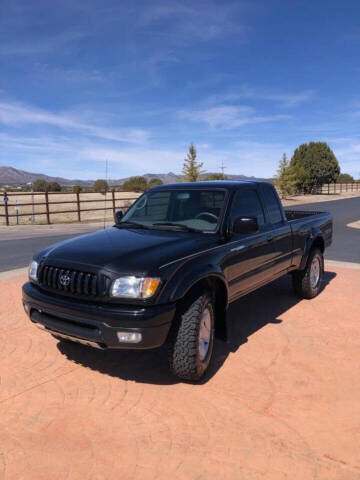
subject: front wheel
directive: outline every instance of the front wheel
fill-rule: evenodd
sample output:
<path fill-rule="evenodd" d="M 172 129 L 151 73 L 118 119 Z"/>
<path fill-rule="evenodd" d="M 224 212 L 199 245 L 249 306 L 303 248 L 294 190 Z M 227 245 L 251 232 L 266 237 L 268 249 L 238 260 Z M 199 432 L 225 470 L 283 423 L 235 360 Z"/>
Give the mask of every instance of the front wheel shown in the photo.
<path fill-rule="evenodd" d="M 310 253 L 305 269 L 301 271 L 293 273 L 293 285 L 295 293 L 301 297 L 307 299 L 313 298 L 320 293 L 324 270 L 324 261 L 322 252 L 318 248 L 314 248 Z"/>
<path fill-rule="evenodd" d="M 214 311 L 212 298 L 209 294 L 205 293 L 198 297 L 186 308 L 180 313 L 170 334 L 168 345 L 168 351 L 170 368 L 173 373 L 181 379 L 190 380 L 199 380 L 204 374 L 209 366 L 213 351 L 214 337 Z"/>

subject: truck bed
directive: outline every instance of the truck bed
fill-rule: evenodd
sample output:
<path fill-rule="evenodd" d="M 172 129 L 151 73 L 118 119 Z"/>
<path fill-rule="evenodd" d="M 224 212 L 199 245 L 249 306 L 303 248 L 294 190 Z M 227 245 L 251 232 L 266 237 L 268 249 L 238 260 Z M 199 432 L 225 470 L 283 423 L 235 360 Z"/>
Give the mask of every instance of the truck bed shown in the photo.
<path fill-rule="evenodd" d="M 327 212 L 311 211 L 291 210 L 284 209 L 286 210 L 284 210 L 287 220 L 289 221 L 301 219 L 305 219 L 307 217 L 312 216 L 325 214 Z"/>

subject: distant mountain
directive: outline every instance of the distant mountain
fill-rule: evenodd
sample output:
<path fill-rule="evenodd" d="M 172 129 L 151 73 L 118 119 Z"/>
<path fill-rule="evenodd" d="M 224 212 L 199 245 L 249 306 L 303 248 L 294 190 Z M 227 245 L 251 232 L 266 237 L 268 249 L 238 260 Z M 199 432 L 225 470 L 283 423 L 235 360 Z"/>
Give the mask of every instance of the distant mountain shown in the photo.
<path fill-rule="evenodd" d="M 0 167 L 0 186 L 8 185 L 17 186 L 21 186 L 39 179 L 51 182 L 57 182 L 61 185 L 66 186 L 78 185 L 83 186 L 91 186 L 95 180 L 73 180 L 60 177 L 54 177 L 39 173 L 33 173 L 17 169 L 13 167 Z M 183 180 L 183 177 L 172 172 L 167 173 L 161 173 L 157 174 L 151 173 L 147 173 L 143 175 L 148 181 L 154 178 L 159 178 L 165 184 L 178 182 Z M 227 177 L 232 180 L 264 180 L 264 179 L 252 177 L 248 177 L 243 175 L 234 175 L 228 174 Z M 109 179 L 109 185 L 121 185 L 131 177 L 125 177 L 127 178 L 116 179 Z M 207 172 L 204 176 L 204 178 L 212 173 L 211 172 Z"/>
<path fill-rule="evenodd" d="M 66 186 L 75 185 L 89 186 L 92 185 L 93 181 L 70 180 L 60 177 L 54 177 L 39 173 L 33 173 L 6 166 L 2 167 L 0 165 L 0 185 L 14 185 L 18 186 L 28 184 L 26 183 L 32 182 L 38 179 L 44 180 L 50 182 L 57 182 L 62 185 Z"/>

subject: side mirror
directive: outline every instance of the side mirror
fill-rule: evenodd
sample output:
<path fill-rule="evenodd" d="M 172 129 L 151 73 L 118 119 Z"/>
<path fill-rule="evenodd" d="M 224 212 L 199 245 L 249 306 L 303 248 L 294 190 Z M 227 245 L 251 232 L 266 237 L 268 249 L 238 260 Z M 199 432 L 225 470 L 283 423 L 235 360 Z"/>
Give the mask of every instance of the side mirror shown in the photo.
<path fill-rule="evenodd" d="M 123 210 L 116 210 L 114 216 L 114 220 L 116 224 L 120 223 L 120 222 L 122 219 L 124 215 L 122 211 Z"/>
<path fill-rule="evenodd" d="M 252 233 L 256 233 L 259 231 L 259 227 L 258 223 L 257 218 L 249 217 L 239 217 L 234 221 L 233 226 L 233 232 L 236 233 L 241 233 L 245 234 Z"/>

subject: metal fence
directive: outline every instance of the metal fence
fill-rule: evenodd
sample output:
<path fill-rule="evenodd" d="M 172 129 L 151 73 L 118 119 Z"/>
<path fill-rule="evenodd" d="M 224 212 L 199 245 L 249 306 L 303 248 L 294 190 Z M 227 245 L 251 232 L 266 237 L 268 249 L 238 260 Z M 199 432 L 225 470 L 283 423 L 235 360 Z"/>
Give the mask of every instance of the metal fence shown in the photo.
<path fill-rule="evenodd" d="M 112 191 L 105 194 L 91 193 L 81 192 L 77 193 L 71 192 L 11 192 L 4 194 L 1 200 L 0 211 L 0 223 L 8 225 L 13 224 L 19 224 L 21 218 L 25 217 L 32 223 L 38 223 L 35 218 L 42 215 L 43 223 L 50 224 L 56 215 L 59 220 L 59 215 L 63 216 L 73 217 L 70 221 L 80 222 L 90 220 L 87 218 L 89 212 L 104 212 L 104 217 L 91 220 L 100 220 L 105 217 L 107 212 L 111 210 L 113 215 L 116 209 L 127 208 L 138 198 L 138 194 Z M 70 199 L 71 194 L 74 198 Z"/>

